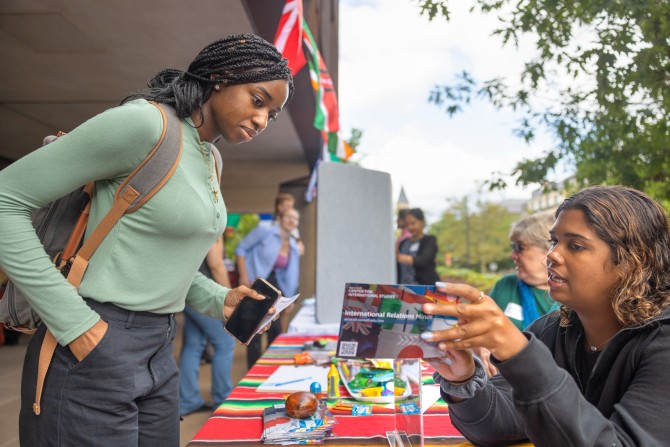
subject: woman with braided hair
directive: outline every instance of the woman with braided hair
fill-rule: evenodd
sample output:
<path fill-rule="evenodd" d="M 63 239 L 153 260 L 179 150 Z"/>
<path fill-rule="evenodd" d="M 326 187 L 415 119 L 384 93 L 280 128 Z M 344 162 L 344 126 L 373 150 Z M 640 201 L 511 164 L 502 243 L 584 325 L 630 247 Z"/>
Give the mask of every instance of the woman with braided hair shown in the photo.
<path fill-rule="evenodd" d="M 229 290 L 197 272 L 210 246 L 221 236 L 226 225 L 226 210 L 217 179 L 212 144 L 220 138 L 234 144 L 250 141 L 274 120 L 292 96 L 293 83 L 287 62 L 271 44 L 256 36 L 247 34 L 226 37 L 203 48 L 186 70 L 161 70 L 148 84 L 148 89 L 125 98 L 120 106 L 99 114 L 44 148 L 38 150 L 0 171 L 0 264 L 44 321 L 30 342 L 24 364 L 20 421 L 20 442 L 27 446 L 179 445 L 179 383 L 172 345 L 175 332 L 174 313 L 182 310 L 186 304 L 198 311 L 224 321 L 243 297 L 264 298 L 246 286 Z M 182 151 L 173 175 L 155 196 L 135 212 L 124 215 L 94 253 L 78 290 L 71 286 L 50 261 L 33 228 L 29 216 L 32 211 L 90 181 L 96 181 L 86 239 L 110 208 L 116 189 L 157 144 L 164 128 L 160 110 L 149 101 L 173 107 L 180 122 Z M 33 413 L 40 344 L 48 329 L 58 342 L 43 387 L 40 407 Z"/>

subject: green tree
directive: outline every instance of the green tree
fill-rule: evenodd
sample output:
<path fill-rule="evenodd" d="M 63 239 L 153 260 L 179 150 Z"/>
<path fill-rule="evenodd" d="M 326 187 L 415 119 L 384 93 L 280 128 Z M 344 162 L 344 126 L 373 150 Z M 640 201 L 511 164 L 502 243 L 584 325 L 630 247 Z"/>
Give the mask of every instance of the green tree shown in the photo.
<path fill-rule="evenodd" d="M 350 137 L 346 140 L 349 145 L 356 151 L 357 151 L 362 139 L 363 133 L 364 132 L 360 129 L 356 128 L 352 128 Z"/>
<path fill-rule="evenodd" d="M 563 162 L 574 169 L 577 186 L 588 184 L 624 184 L 643 190 L 670 208 L 670 128 L 670 1 L 660 0 L 470 0 L 471 11 L 497 15 L 499 26 L 493 33 L 506 45 L 516 45 L 522 35 L 533 35 L 537 56 L 526 62 L 519 79 L 512 83 L 502 77 L 478 82 L 470 73 L 462 72 L 453 85 L 437 85 L 430 94 L 430 101 L 445 108 L 451 116 L 476 97 L 487 98 L 496 108 L 521 111 L 523 116 L 514 132 L 527 141 L 533 140 L 539 126 L 545 126 L 556 135 L 558 143 L 540 158 L 521 160 L 510 173 L 520 185 L 539 184 L 546 186 L 548 174 Z M 449 0 L 416 0 L 422 13 L 433 19 L 438 16 L 450 20 Z M 489 183 L 490 188 L 504 188 L 506 184 L 498 174 Z M 555 98 L 552 106 L 539 106 L 538 95 Z M 585 36 L 589 36 L 588 42 L 576 41 Z"/>
<path fill-rule="evenodd" d="M 235 230 L 231 235 L 226 236 L 225 245 L 226 257 L 234 261 L 236 257 L 234 253 L 237 246 L 242 239 L 253 229 L 259 224 L 259 218 L 258 214 L 251 214 L 241 214 L 239 221 Z"/>
<path fill-rule="evenodd" d="M 480 272 L 484 273 L 488 271 L 488 267 L 491 262 L 495 262 L 499 265 L 505 266 L 510 264 L 509 231 L 511 223 L 519 218 L 519 215 L 511 213 L 499 205 L 488 203 L 478 203 L 479 210 L 472 222 L 474 240 L 473 249 L 474 258 L 477 262 Z"/>
<path fill-rule="evenodd" d="M 443 214 L 440 220 L 432 224 L 429 232 L 437 238 L 439 250 L 437 257 L 438 264 L 444 265 L 445 254 L 451 254 L 455 267 L 477 268 L 482 273 L 486 272 L 490 263 L 495 262 L 503 268 L 510 266 L 508 233 L 511 223 L 519 218 L 519 214 L 511 213 L 498 204 L 478 201 L 474 210 L 470 210 L 467 197 L 459 200 L 452 200 L 449 207 Z"/>
<path fill-rule="evenodd" d="M 450 200 L 450 205 L 447 210 L 443 213 L 441 219 L 430 226 L 429 233 L 436 237 L 438 245 L 437 264 L 443 264 L 447 253 L 451 255 L 454 265 L 461 267 L 470 267 L 469 244 L 469 236 L 470 234 L 468 221 L 469 215 L 467 208 L 467 197 L 461 200 Z"/>

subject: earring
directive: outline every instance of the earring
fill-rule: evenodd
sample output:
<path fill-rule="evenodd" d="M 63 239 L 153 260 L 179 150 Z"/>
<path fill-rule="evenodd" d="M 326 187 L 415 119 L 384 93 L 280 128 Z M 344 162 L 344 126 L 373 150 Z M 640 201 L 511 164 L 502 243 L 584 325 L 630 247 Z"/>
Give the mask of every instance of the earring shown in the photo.
<path fill-rule="evenodd" d="M 214 88 L 216 91 L 220 91 L 220 85 L 216 84 L 215 83 Z"/>

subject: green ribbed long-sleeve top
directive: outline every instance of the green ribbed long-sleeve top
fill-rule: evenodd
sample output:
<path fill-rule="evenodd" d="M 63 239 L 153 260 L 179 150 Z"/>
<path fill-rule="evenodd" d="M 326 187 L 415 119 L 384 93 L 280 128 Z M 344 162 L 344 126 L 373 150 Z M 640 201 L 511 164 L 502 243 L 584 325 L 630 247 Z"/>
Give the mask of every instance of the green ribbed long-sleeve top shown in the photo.
<path fill-rule="evenodd" d="M 142 161 L 156 144 L 162 130 L 162 119 L 157 108 L 144 100 L 136 100 L 97 115 L 58 140 L 25 156 L 0 172 L 0 265 L 27 297 L 31 304 L 60 343 L 66 345 L 95 324 L 100 317 L 87 306 L 82 297 L 113 303 L 128 310 L 172 313 L 182 310 L 186 302 L 199 311 L 217 318 L 223 318 L 223 302 L 228 290 L 196 272 L 209 248 L 222 233 L 226 223 L 226 210 L 216 181 L 217 201 L 211 190 L 211 170 L 215 167 L 209 143 L 201 143 L 190 119 L 182 120 L 182 154 L 175 173 L 162 189 L 138 211 L 123 216 L 93 255 L 78 292 L 55 268 L 37 238 L 29 218 L 32 211 L 95 179 L 95 190 L 86 238 L 112 206 L 114 193 L 119 185 Z"/>

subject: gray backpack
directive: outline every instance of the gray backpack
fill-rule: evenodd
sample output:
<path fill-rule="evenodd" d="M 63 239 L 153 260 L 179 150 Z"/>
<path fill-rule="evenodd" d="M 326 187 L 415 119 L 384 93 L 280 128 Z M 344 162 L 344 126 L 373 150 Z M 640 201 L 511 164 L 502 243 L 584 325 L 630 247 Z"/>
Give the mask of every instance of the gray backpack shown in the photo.
<path fill-rule="evenodd" d="M 160 190 L 174 172 L 181 154 L 181 124 L 173 109 L 165 105 L 153 103 L 161 113 L 163 120 L 163 133 L 157 144 L 143 161 L 127 178 L 119 187 L 115 193 L 113 206 L 82 246 L 82 240 L 87 226 L 94 186 L 92 182 L 54 201 L 35 211 L 31 217 L 38 236 L 56 267 L 74 287 L 78 288 L 82 280 L 89 260 L 97 248 L 115 224 L 124 214 L 134 212 Z M 33 333 L 41 322 L 41 318 L 31 307 L 19 288 L 10 281 L 0 302 L 0 322 L 8 328 L 27 333 Z M 52 142 L 62 134 L 45 138 L 44 145 Z"/>

